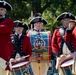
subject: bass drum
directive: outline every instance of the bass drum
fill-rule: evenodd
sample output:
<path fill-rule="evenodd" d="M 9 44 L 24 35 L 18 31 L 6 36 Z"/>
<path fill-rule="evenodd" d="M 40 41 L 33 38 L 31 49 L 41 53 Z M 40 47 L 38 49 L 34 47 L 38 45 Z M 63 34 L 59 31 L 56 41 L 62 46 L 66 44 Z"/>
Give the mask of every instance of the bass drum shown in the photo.
<path fill-rule="evenodd" d="M 30 60 L 33 62 L 38 62 L 36 61 L 40 62 L 38 61 L 43 62 L 50 62 L 51 58 L 51 54 L 50 56 L 51 52 L 51 45 L 50 47 L 51 43 L 51 35 L 50 31 L 42 32 L 30 31 L 28 32 L 30 36 L 30 39 L 32 47 L 32 52 L 33 50 L 32 55 Z"/>

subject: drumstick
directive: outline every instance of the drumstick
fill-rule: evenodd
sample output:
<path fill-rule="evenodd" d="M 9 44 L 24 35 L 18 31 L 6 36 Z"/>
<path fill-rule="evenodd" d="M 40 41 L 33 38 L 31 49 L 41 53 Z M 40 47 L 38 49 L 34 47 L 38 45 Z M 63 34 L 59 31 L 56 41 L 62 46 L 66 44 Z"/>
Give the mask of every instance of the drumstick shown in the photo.
<path fill-rule="evenodd" d="M 22 58 L 25 59 L 31 55 L 26 55 L 28 56 L 24 56 L 20 58 L 17 58 L 16 61 L 20 61 Z"/>
<path fill-rule="evenodd" d="M 30 55 L 25 56 L 21 57 L 24 58 L 24 59 L 28 57 L 30 57 Z"/>

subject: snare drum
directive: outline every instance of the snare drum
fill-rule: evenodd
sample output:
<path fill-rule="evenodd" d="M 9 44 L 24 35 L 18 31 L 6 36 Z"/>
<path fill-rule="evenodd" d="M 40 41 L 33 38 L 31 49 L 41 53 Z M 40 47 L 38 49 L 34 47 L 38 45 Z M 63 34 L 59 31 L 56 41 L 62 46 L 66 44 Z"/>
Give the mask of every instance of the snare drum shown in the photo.
<path fill-rule="evenodd" d="M 31 63 L 28 61 L 24 62 L 21 62 L 14 64 L 13 63 L 11 67 L 13 75 L 22 75 L 26 74 L 24 73 L 29 74 L 28 65 Z"/>
<path fill-rule="evenodd" d="M 62 62 L 60 66 L 62 68 L 64 75 L 72 75 L 72 65 L 74 61 L 72 58 L 70 59 L 68 59 Z"/>

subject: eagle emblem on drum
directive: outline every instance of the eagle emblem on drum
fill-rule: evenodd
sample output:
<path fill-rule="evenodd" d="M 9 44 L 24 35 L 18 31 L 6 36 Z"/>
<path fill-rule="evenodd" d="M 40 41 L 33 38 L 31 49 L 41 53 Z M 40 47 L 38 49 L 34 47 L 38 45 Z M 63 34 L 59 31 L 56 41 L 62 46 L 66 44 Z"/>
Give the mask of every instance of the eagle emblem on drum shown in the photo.
<path fill-rule="evenodd" d="M 45 42 L 42 37 L 38 36 L 34 42 L 34 48 L 38 50 L 43 50 L 45 46 Z"/>

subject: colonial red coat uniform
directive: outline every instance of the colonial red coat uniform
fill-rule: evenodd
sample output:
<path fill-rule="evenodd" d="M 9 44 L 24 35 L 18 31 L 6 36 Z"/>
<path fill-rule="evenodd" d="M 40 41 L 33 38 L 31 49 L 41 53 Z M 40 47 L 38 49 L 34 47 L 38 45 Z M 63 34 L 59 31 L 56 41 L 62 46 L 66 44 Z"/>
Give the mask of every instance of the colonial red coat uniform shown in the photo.
<path fill-rule="evenodd" d="M 20 55 L 20 56 L 24 56 L 29 55 L 31 56 L 32 52 L 32 49 L 29 37 L 22 35 L 21 35 L 20 39 L 17 40 L 15 33 L 14 35 L 12 35 L 11 39 L 13 44 L 14 50 L 12 57 L 12 58 L 16 58 L 15 57 L 18 52 Z"/>
<path fill-rule="evenodd" d="M 74 52 L 74 48 L 72 42 L 67 42 L 65 41 L 64 36 L 66 32 L 66 24 L 68 25 L 68 21 L 69 21 L 69 19 L 75 20 L 75 18 L 74 15 L 68 12 L 65 12 L 59 15 L 56 19 L 56 20 L 61 21 L 62 24 L 64 25 L 58 28 L 54 31 L 53 37 L 52 37 L 52 49 L 56 55 L 57 57 L 57 59 L 56 59 L 56 69 L 58 69 L 58 73 L 59 73 L 59 75 L 64 75 L 64 73 L 63 73 L 63 69 L 60 67 L 60 64 L 67 59 L 66 59 L 71 58 L 74 56 L 72 54 Z M 68 75 L 68 72 L 65 72 Z M 66 56 L 64 57 L 64 55 Z M 67 18 L 69 18 L 67 19 Z M 66 23 L 64 24 L 64 23 Z M 66 20 L 66 21 L 65 20 Z M 63 21 L 63 22 L 62 22 Z M 65 21 L 65 22 L 64 21 Z M 70 37 L 69 37 L 70 38 Z M 67 65 L 66 65 L 67 66 Z M 71 73 L 70 74 L 71 74 Z"/>
<path fill-rule="evenodd" d="M 24 52 L 26 49 L 26 55 L 30 55 L 31 57 L 32 53 L 32 47 L 30 42 L 30 38 L 26 36 L 25 35 L 23 42 L 23 48 L 22 46 Z"/>
<path fill-rule="evenodd" d="M 65 40 L 68 42 L 72 42 L 74 47 L 74 50 L 76 50 L 76 27 L 74 27 L 73 30 L 68 30 L 66 34 L 65 35 Z"/>
<path fill-rule="evenodd" d="M 52 41 L 52 49 L 56 55 L 57 54 L 58 54 L 60 47 L 61 40 L 62 38 L 60 34 L 59 29 L 56 29 L 53 34 Z"/>
<path fill-rule="evenodd" d="M 10 40 L 10 35 L 12 31 L 14 24 L 13 25 L 13 20 L 9 18 L 7 19 L 5 19 L 0 22 L 0 57 L 7 61 L 9 61 L 10 58 L 12 54 L 13 50 L 12 44 Z"/>
<path fill-rule="evenodd" d="M 56 55 L 57 56 L 61 55 L 62 53 L 63 44 L 64 44 L 62 40 L 62 36 L 59 30 L 61 28 L 65 29 L 63 28 L 65 27 L 62 27 L 58 28 L 54 31 L 52 39 L 52 49 Z M 70 48 L 68 49 L 72 52 L 74 52 L 74 48 L 71 48 L 74 47 L 72 45 L 72 43 L 67 43 L 73 47 Z M 64 29 L 64 31 L 65 31 L 65 30 Z"/>

